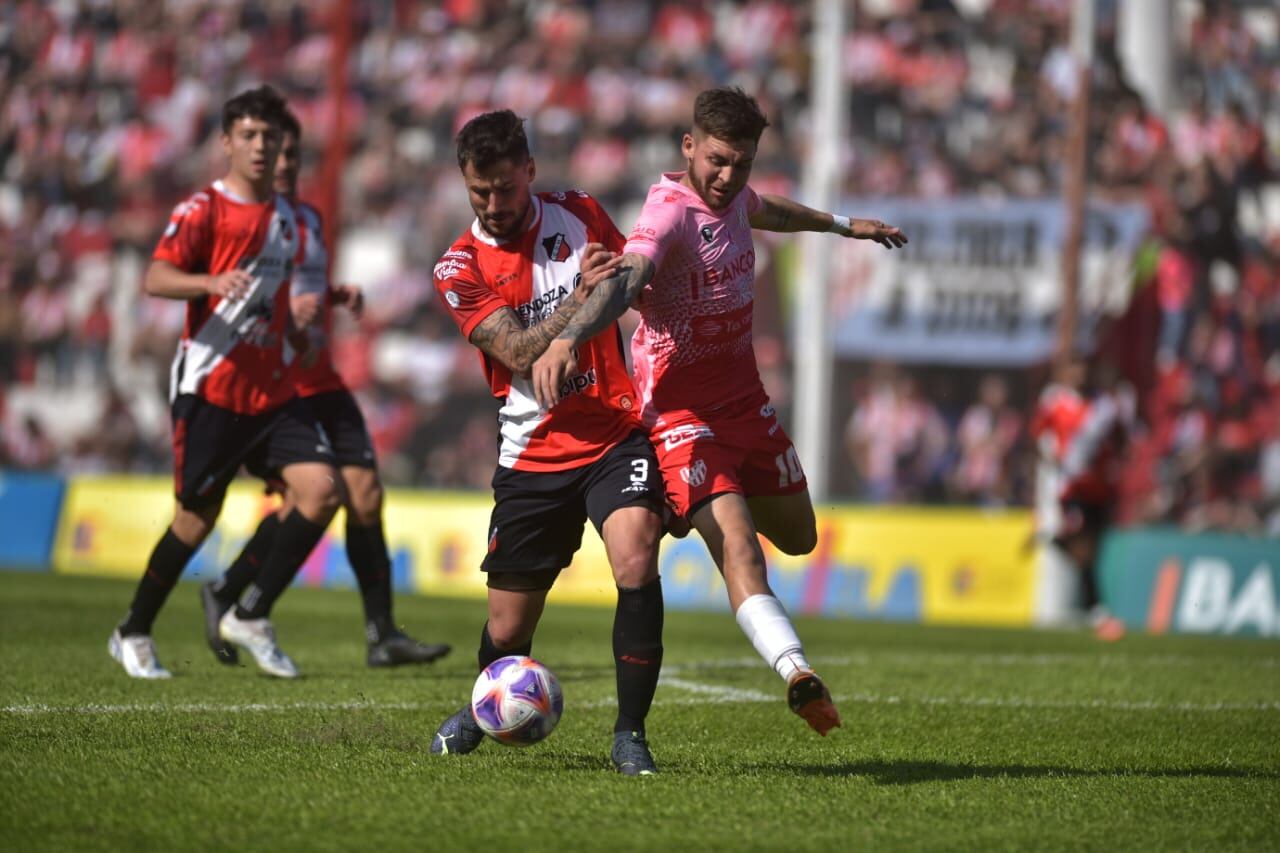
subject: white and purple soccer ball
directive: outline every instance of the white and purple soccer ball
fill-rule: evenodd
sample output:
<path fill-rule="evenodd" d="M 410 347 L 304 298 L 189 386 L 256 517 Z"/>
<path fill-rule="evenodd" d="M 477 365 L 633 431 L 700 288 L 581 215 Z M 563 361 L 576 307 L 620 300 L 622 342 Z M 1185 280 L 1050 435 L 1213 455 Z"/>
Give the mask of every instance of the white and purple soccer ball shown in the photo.
<path fill-rule="evenodd" d="M 547 667 L 530 657 L 513 655 L 501 658 L 490 664 L 478 677 L 473 688 L 471 706 L 476 722 L 485 733 L 504 744 L 516 746 L 532 745 L 548 736 L 558 724 L 563 708 L 563 698 L 558 679 Z"/>

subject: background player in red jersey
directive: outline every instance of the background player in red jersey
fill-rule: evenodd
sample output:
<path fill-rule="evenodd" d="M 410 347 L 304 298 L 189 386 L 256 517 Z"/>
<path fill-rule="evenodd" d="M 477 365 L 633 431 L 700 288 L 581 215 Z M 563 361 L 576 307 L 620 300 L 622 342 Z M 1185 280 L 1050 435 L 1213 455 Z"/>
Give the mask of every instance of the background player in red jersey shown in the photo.
<path fill-rule="evenodd" d="M 769 586 L 758 531 L 786 554 L 808 554 L 817 544 L 815 516 L 798 456 L 775 414 L 757 371 L 751 334 L 755 256 L 751 228 L 782 232 L 827 231 L 896 248 L 907 241 L 901 230 L 877 221 L 852 219 L 814 210 L 779 196 L 757 195 L 748 185 L 759 138 L 768 123 L 754 100 L 738 89 L 712 89 L 697 96 L 691 131 L 682 138 L 687 171 L 667 174 L 653 186 L 613 278 L 599 283 L 587 302 L 534 366 L 534 383 L 545 406 L 556 402 L 564 376 L 576 370 L 574 350 L 634 304 L 642 317 L 631 346 L 643 417 L 660 458 L 669 500 L 700 532 L 723 576 L 735 618 L 762 657 L 787 681 L 788 706 L 823 736 L 840 722 L 828 690 L 809 665 L 790 619 Z"/>
<path fill-rule="evenodd" d="M 291 310 L 288 279 L 299 250 L 299 229 L 291 204 L 273 191 L 275 161 L 279 151 L 285 102 L 270 86 L 238 94 L 223 106 L 221 141 L 229 162 L 227 176 L 178 205 L 155 251 L 144 285 L 150 295 L 188 301 L 187 320 L 174 362 L 171 379 L 176 505 L 174 519 L 153 551 L 126 616 L 110 638 L 109 651 L 131 677 L 166 678 L 171 674 L 160 665 L 151 635 L 153 621 L 189 559 L 216 523 L 228 485 L 242 463 L 259 475 L 277 469 L 296 497 L 296 506 L 282 523 L 261 571 L 239 605 L 225 613 L 220 626 L 222 638 L 246 647 L 263 670 L 278 677 L 297 677 L 297 668 L 278 646 L 267 614 L 327 525 L 341 501 L 332 451 L 295 393 L 291 372 L 293 352 L 285 338 L 299 340 L 300 325 Z M 298 316 L 315 314 L 314 296 L 297 300 Z"/>
<path fill-rule="evenodd" d="M 433 270 L 438 294 L 466 338 L 479 349 L 493 395 L 501 401 L 499 463 L 493 479 L 495 497 L 483 570 L 487 572 L 488 620 L 482 632 L 478 660 L 481 669 L 502 656 L 528 653 L 549 589 L 580 546 L 585 520 L 590 519 L 603 539 L 618 591 L 613 638 L 619 708 L 611 756 L 617 770 L 627 775 L 646 775 L 657 771 L 646 741 L 645 721 L 656 687 L 662 656 L 663 603 L 657 563 L 664 492 L 656 458 L 638 418 L 634 386 L 627 372 L 617 325 L 605 323 L 579 343 L 575 371 L 564 375 L 558 406 L 540 407 L 528 374 L 532 363 L 578 311 L 587 292 L 578 286 L 581 259 L 593 242 L 619 250 L 624 238 L 595 200 L 582 192 L 530 193 L 535 168 L 520 119 L 508 109 L 473 118 L 458 134 L 458 161 L 476 219 Z M 441 725 L 430 747 L 433 753 L 468 753 L 479 745 L 483 737 L 468 704 Z"/>
<path fill-rule="evenodd" d="M 1094 365 L 1093 393 L 1087 397 L 1084 392 L 1089 367 L 1081 360 L 1070 361 L 1059 370 L 1055 382 L 1044 389 L 1029 428 L 1051 465 L 1045 475 L 1052 477 L 1058 507 L 1048 533 L 1054 546 L 1064 551 L 1080 574 L 1082 604 L 1090 625 L 1100 639 L 1112 642 L 1125 634 L 1125 625 L 1108 610 L 1102 600 L 1097 559 L 1102 538 L 1111 523 L 1118 494 L 1120 468 L 1131 431 L 1133 404 L 1122 387 L 1116 370 L 1101 364 Z"/>
<path fill-rule="evenodd" d="M 319 211 L 296 196 L 301 160 L 301 124 L 292 112 L 285 112 L 282 143 L 275 170 L 275 190 L 295 205 L 302 243 L 301 256 L 291 288 L 295 300 L 318 295 L 319 322 L 312 325 L 309 345 L 295 374 L 298 395 L 307 400 L 334 451 L 344 485 L 346 551 L 359 586 L 364 606 L 369 665 L 373 667 L 432 662 L 450 652 L 449 645 L 418 642 L 398 629 L 393 621 L 391 568 L 382 519 L 383 495 L 373 446 L 358 405 L 334 367 L 328 342 L 332 305 L 348 305 L 358 316 L 364 304 L 361 291 L 350 285 L 329 285 L 329 261 Z M 220 639 L 217 624 L 258 574 L 275 541 L 280 526 L 297 504 L 296 497 L 286 489 L 280 509 L 264 518 L 236 560 L 220 578 L 201 587 L 207 641 L 220 662 L 236 663 L 235 648 Z"/>

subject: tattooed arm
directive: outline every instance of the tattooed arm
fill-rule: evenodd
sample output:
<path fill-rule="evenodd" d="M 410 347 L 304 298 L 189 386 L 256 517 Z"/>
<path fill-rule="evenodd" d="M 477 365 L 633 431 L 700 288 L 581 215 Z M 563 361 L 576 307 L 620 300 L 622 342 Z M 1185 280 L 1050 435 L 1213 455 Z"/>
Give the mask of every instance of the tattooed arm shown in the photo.
<path fill-rule="evenodd" d="M 836 233 L 848 238 L 873 240 L 887 248 L 899 248 L 908 241 L 900 229 L 877 220 L 853 219 L 816 210 L 781 196 L 762 194 L 760 198 L 761 206 L 749 219 L 751 226 L 756 229 L 777 232 L 797 232 L 804 231 Z"/>
<path fill-rule="evenodd" d="M 655 270 L 653 262 L 640 254 L 628 253 L 615 260 L 607 277 L 599 281 L 582 306 L 563 328 L 533 365 L 532 373 L 536 398 L 543 408 L 549 409 L 559 401 L 559 391 L 564 382 L 577 369 L 576 347 L 589 340 L 615 322 L 632 304 L 643 288 L 653 277 Z"/>
<path fill-rule="evenodd" d="M 496 360 L 518 375 L 528 376 L 535 361 L 546 350 L 549 343 L 562 333 L 583 308 L 600 282 L 613 273 L 619 258 L 594 242 L 586 247 L 581 267 L 582 277 L 570 297 L 564 300 L 550 316 L 526 328 L 512 308 L 499 309 L 479 323 L 470 334 L 468 340 L 491 358 Z"/>

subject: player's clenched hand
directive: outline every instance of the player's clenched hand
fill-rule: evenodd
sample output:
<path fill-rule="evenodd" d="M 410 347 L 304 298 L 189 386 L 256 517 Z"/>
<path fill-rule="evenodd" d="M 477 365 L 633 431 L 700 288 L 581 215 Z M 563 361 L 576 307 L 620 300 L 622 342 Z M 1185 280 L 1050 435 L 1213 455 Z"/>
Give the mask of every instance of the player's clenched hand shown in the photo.
<path fill-rule="evenodd" d="M 574 294 L 580 302 L 586 299 L 599 283 L 613 276 L 621 262 L 621 255 L 608 250 L 600 243 L 588 243 L 585 248 L 580 265 L 581 277 Z"/>
<path fill-rule="evenodd" d="M 233 269 L 214 276 L 210 276 L 206 286 L 209 293 L 235 302 L 247 295 L 253 277 L 246 271 L 242 269 Z"/>
<path fill-rule="evenodd" d="M 531 370 L 535 396 L 540 407 L 544 410 L 549 410 L 560 400 L 560 390 L 566 380 L 577 371 L 577 360 L 574 349 L 567 339 L 555 339 L 550 343 L 545 351 L 535 362 Z"/>
<path fill-rule="evenodd" d="M 362 289 L 352 284 L 342 284 L 332 287 L 333 296 L 335 304 L 342 305 L 348 309 L 356 319 L 361 319 L 364 306 L 364 297 Z"/>
<path fill-rule="evenodd" d="M 889 225 L 879 220 L 859 219 L 851 219 L 848 236 L 855 239 L 867 239 L 872 240 L 887 248 L 898 248 L 909 242 L 906 236 L 898 227 Z"/>
<path fill-rule="evenodd" d="M 317 321 L 323 306 L 323 294 L 317 293 L 309 293 L 290 297 L 290 307 L 295 327 L 301 329 L 309 327 Z"/>

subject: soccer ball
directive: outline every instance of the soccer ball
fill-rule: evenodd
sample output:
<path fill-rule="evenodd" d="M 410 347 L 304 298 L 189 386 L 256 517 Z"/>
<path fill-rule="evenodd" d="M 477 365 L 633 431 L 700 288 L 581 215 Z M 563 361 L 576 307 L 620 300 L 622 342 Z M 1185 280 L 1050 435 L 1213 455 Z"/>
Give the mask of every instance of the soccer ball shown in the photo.
<path fill-rule="evenodd" d="M 471 706 L 476 722 L 485 733 L 502 743 L 515 746 L 529 746 L 547 737 L 557 725 L 563 710 L 563 698 L 558 679 L 548 668 L 530 657 L 513 655 L 498 659 L 485 668 L 476 681 L 472 693 Z"/>

